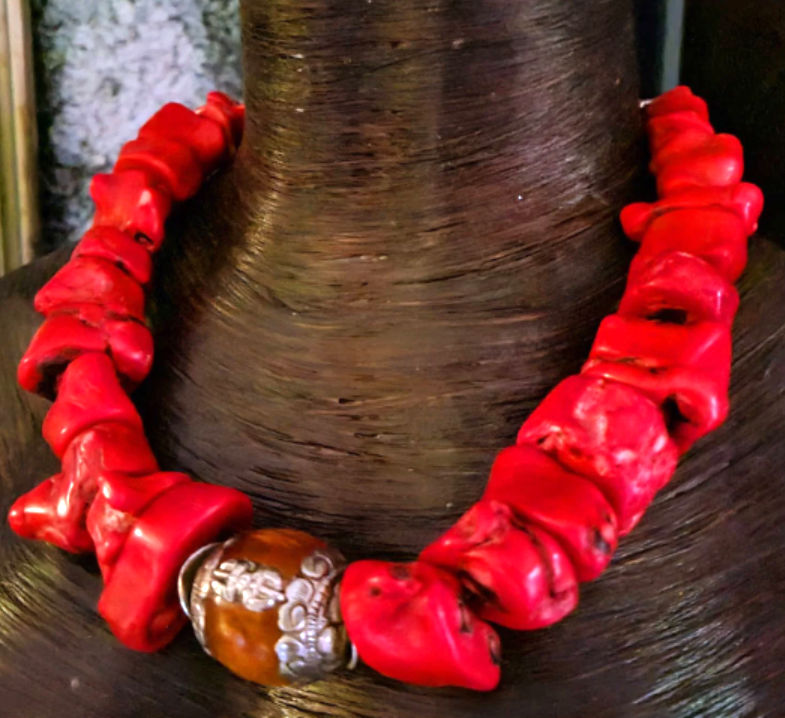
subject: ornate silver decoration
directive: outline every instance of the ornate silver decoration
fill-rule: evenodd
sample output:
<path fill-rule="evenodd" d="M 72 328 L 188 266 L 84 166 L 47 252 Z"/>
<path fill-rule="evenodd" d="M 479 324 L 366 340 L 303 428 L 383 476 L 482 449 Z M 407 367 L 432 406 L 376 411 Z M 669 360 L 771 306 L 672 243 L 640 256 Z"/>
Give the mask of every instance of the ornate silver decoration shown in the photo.
<path fill-rule="evenodd" d="M 205 613 L 204 602 L 210 593 L 212 574 L 220 562 L 226 544 L 211 544 L 201 549 L 191 556 L 181 569 L 180 582 L 184 583 L 184 575 L 189 565 L 201 562 L 195 571 L 190 590 L 188 605 L 190 610 L 186 612 L 192 623 L 195 635 L 201 645 L 207 654 L 211 655 L 205 636 Z M 182 604 L 183 597 L 181 592 L 180 596 Z"/>
<path fill-rule="evenodd" d="M 191 593 L 196 575 L 206 555 L 219 545 L 218 543 L 211 543 L 200 548 L 189 557 L 183 565 L 180 571 L 178 579 L 178 592 L 180 605 L 183 611 L 190 620 L 191 616 Z"/>
<path fill-rule="evenodd" d="M 315 681 L 345 665 L 352 669 L 357 661 L 356 651 L 349 641 L 340 614 L 339 582 L 346 565 L 341 553 L 330 548 L 316 550 L 302 561 L 297 575 L 287 582 L 276 569 L 245 559 L 223 559 L 225 548 L 234 542 L 230 541 L 223 544 L 211 544 L 198 550 L 186 561 L 181 570 L 178 585 L 181 606 L 192 622 L 195 635 L 206 652 L 211 655 L 205 636 L 205 601 L 208 597 L 239 605 L 252 612 L 277 611 L 279 628 L 283 634 L 274 645 L 281 675 L 290 681 L 299 682 Z"/>
<path fill-rule="evenodd" d="M 285 590 L 286 602 L 279 608 L 278 625 L 284 635 L 276 642 L 275 650 L 280 662 L 281 675 L 291 680 L 318 680 L 346 663 L 348 640 L 340 615 L 339 580 L 346 563 L 339 552 L 327 548 L 318 550 L 303 560 L 298 576 L 291 580 Z"/>
<path fill-rule="evenodd" d="M 239 603 L 249 611 L 260 612 L 274 608 L 285 600 L 283 579 L 277 570 L 243 559 L 231 559 L 223 562 L 212 572 L 211 588 L 217 596 L 228 602 Z"/>

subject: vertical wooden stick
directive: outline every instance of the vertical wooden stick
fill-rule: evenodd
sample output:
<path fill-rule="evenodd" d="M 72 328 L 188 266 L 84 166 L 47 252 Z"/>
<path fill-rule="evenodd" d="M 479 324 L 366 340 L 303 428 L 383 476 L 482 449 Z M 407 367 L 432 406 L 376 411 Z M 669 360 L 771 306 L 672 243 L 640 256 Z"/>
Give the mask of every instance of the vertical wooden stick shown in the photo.
<path fill-rule="evenodd" d="M 31 29 L 29 8 L 26 0 L 0 0 L 0 275 L 32 260 L 39 229 L 37 185 L 37 132 L 35 111 Z"/>

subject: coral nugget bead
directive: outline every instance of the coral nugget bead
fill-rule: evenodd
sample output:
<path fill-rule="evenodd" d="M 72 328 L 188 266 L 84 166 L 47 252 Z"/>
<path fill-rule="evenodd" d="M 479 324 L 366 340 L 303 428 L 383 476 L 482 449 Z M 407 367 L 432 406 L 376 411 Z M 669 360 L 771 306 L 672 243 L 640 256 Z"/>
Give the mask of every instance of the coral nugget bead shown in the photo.
<path fill-rule="evenodd" d="M 316 680 L 348 663 L 349 645 L 340 616 L 338 586 L 345 564 L 341 555 L 318 539 L 299 531 L 284 529 L 268 529 L 242 534 L 221 545 L 208 546 L 190 558 L 181 571 L 180 595 L 193 623 L 197 637 L 207 652 L 239 676 L 266 686 L 279 686 Z"/>
<path fill-rule="evenodd" d="M 366 560 L 353 563 L 347 568 L 341 591 L 341 606 L 348 634 L 361 660 L 384 676 L 416 685 L 436 687 L 453 686 L 483 691 L 493 690 L 499 682 L 501 653 L 499 637 L 491 627 L 470 610 L 464 601 L 465 589 L 453 573 L 423 561 L 406 564 Z"/>

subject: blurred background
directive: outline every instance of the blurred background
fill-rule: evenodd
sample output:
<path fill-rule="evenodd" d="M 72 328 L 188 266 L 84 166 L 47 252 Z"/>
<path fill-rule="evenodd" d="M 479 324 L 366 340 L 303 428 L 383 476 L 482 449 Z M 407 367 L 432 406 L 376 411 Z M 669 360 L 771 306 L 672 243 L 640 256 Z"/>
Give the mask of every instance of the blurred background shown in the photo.
<path fill-rule="evenodd" d="M 242 86 L 239 0 L 0 0 L 0 56 L 11 56 L 10 78 L 0 79 L 0 159 L 4 168 L 2 179 L 2 249 L 0 273 L 81 236 L 93 212 L 87 189 L 92 175 L 109 169 L 122 144 L 133 137 L 143 121 L 169 100 L 196 107 L 209 90 L 216 88 L 240 98 Z M 702 31 L 717 14 L 747 13 L 750 3 L 742 0 L 633 0 L 638 40 L 642 97 L 650 97 L 677 84 L 686 56 L 696 82 L 713 71 L 706 63 L 731 63 L 726 72 L 733 72 L 733 54 L 719 58 L 706 43 L 717 35 Z M 34 173 L 26 189 L 19 176 Z M 765 1 L 755 6 L 784 5 Z M 732 132 L 733 116 L 726 116 L 729 125 Z"/>

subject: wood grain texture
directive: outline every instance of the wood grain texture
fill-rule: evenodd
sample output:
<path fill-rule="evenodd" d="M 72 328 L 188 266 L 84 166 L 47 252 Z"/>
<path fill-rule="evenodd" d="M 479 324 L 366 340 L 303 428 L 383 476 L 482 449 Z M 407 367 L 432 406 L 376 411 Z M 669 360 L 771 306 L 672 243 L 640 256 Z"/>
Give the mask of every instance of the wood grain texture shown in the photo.
<path fill-rule="evenodd" d="M 244 489 L 254 498 L 259 526 L 288 526 L 313 532 L 341 548 L 349 557 L 411 557 L 478 498 L 495 452 L 512 442 L 522 419 L 553 384 L 579 367 L 600 319 L 618 300 L 631 249 L 622 238 L 614 217 L 630 196 L 642 197 L 643 157 L 628 3 L 380 1 L 348 7 L 317 0 L 248 2 L 243 6 L 249 124 L 247 140 L 232 170 L 216 180 L 172 222 L 169 242 L 158 262 L 153 314 L 159 347 L 154 372 L 136 395 L 162 466 Z M 0 530 L 0 714 L 21 718 L 312 718 L 587 718 L 780 718 L 785 677 L 785 515 L 780 428 L 785 417 L 785 280 L 785 253 L 758 237 L 741 287 L 742 307 L 737 322 L 731 417 L 723 427 L 695 447 L 599 581 L 585 586 L 578 612 L 547 631 L 504 633 L 503 683 L 492 695 L 421 689 L 386 680 L 363 668 L 309 688 L 265 690 L 234 678 L 184 634 L 158 656 L 137 655 L 116 644 L 94 611 L 101 581 L 92 562 L 14 538 L 4 524 Z M 32 294 L 66 257 L 61 254 L 31 265 L 0 283 L 0 510 L 56 467 L 39 433 L 46 403 L 15 388 L 14 368 L 38 321 L 31 307 Z"/>

